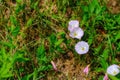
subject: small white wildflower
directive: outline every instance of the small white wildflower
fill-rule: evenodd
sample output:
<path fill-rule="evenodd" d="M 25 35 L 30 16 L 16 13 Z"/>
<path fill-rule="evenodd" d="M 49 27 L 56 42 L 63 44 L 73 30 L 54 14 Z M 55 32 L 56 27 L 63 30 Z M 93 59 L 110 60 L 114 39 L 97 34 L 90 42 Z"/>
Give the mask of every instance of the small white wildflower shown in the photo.
<path fill-rule="evenodd" d="M 110 66 L 107 68 L 107 74 L 109 74 L 113 76 L 115 76 L 120 73 L 120 69 L 119 71 L 120 67 L 117 65 L 114 64 Z"/>
<path fill-rule="evenodd" d="M 75 46 L 75 49 L 78 54 L 85 54 L 89 51 L 89 47 L 88 43 L 84 41 L 82 41 L 78 42 Z"/>
<path fill-rule="evenodd" d="M 79 27 L 79 21 L 77 20 L 71 20 L 68 25 L 68 29 L 70 32 L 74 30 L 72 29 Z"/>
<path fill-rule="evenodd" d="M 73 31 L 70 32 L 69 36 L 73 38 L 81 39 L 84 34 L 84 32 L 81 28 L 77 27 L 79 28 L 74 28 Z"/>

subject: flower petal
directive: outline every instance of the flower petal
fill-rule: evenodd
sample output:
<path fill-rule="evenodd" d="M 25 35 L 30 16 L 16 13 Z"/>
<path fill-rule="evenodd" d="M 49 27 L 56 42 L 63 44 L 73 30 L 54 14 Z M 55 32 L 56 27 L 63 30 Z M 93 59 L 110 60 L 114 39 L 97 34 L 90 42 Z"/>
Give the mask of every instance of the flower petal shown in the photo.
<path fill-rule="evenodd" d="M 87 76 L 89 72 L 89 65 L 87 65 L 83 71 Z"/>
<path fill-rule="evenodd" d="M 81 28 L 77 27 L 79 28 L 74 28 L 73 31 L 70 32 L 69 36 L 73 38 L 81 39 L 84 34 L 84 32 Z"/>
<path fill-rule="evenodd" d="M 71 20 L 68 25 L 68 29 L 70 32 L 74 30 L 72 29 L 79 27 L 79 21 L 77 20 Z"/>
<path fill-rule="evenodd" d="M 52 65 L 54 70 L 57 71 L 57 68 L 54 62 L 52 60 L 51 63 Z"/>
<path fill-rule="evenodd" d="M 103 79 L 104 80 L 109 80 L 108 75 L 106 73 Z"/>

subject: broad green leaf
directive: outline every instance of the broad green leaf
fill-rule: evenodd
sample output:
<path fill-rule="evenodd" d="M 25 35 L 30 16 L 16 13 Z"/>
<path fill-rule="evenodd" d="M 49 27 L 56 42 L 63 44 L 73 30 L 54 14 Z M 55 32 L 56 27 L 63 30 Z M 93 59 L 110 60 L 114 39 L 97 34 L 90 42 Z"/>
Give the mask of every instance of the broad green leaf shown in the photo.
<path fill-rule="evenodd" d="M 37 55 L 40 56 L 45 55 L 45 49 L 43 44 L 42 44 L 38 47 L 37 51 Z"/>
<path fill-rule="evenodd" d="M 93 42 L 94 37 L 91 35 L 90 37 L 89 35 L 88 42 L 90 46 Z"/>
<path fill-rule="evenodd" d="M 86 23 L 90 17 L 88 14 L 84 14 L 82 18 L 83 18 L 82 22 L 83 21 L 82 23 L 86 24 Z"/>
<path fill-rule="evenodd" d="M 120 13 L 117 17 L 116 15 L 116 18 L 115 18 L 118 24 L 120 25 Z"/>
<path fill-rule="evenodd" d="M 21 11 L 25 9 L 26 5 L 25 3 L 21 4 L 17 4 L 15 12 L 17 14 Z"/>
<path fill-rule="evenodd" d="M 36 1 L 34 4 L 34 9 L 36 9 L 38 5 L 39 1 Z"/>
<path fill-rule="evenodd" d="M 36 80 L 38 73 L 37 69 L 36 68 L 32 74 L 33 74 L 33 80 Z"/>
<path fill-rule="evenodd" d="M 18 52 L 16 52 L 14 56 L 12 61 L 14 62 L 14 63 L 18 61 L 19 62 L 24 62 L 29 60 L 29 58 L 25 58 L 23 54 Z"/>
<path fill-rule="evenodd" d="M 52 65 L 46 65 L 48 66 L 44 65 L 43 66 L 39 66 L 41 67 L 37 70 L 40 71 L 46 71 L 51 69 L 52 67 Z"/>
<path fill-rule="evenodd" d="M 17 3 L 21 3 L 22 0 L 16 0 Z"/>
<path fill-rule="evenodd" d="M 33 75 L 33 73 L 26 75 L 20 80 L 30 80 Z"/>
<path fill-rule="evenodd" d="M 96 8 L 95 13 L 98 14 L 101 12 L 101 8 L 99 4 Z"/>
<path fill-rule="evenodd" d="M 17 25 L 17 20 L 15 16 L 11 15 L 10 18 L 10 20 L 13 25 Z"/>
<path fill-rule="evenodd" d="M 107 75 L 109 76 L 111 80 L 120 80 L 120 79 L 119 79 L 116 77 L 111 75 Z"/>
<path fill-rule="evenodd" d="M 104 49 L 103 54 L 102 52 L 102 56 L 106 61 L 108 59 L 109 55 L 109 49 Z"/>
<path fill-rule="evenodd" d="M 57 39 L 55 34 L 51 34 L 49 38 L 50 44 L 51 46 L 55 44 L 54 43 L 58 40 Z"/>
<path fill-rule="evenodd" d="M 13 32 L 11 32 L 13 36 L 17 36 L 20 30 L 20 26 L 16 26 L 12 31 Z"/>
<path fill-rule="evenodd" d="M 55 47 L 56 47 L 62 43 L 64 39 L 60 39 L 56 42 L 55 43 Z"/>
<path fill-rule="evenodd" d="M 12 76 L 12 72 L 10 70 L 12 67 L 13 66 L 11 62 L 7 62 L 6 60 L 6 64 L 5 62 L 0 70 L 1 77 L 4 78 L 8 76 Z"/>
<path fill-rule="evenodd" d="M 8 73 L 2 76 L 2 78 L 9 78 L 13 76 L 12 72 L 10 73 Z"/>
<path fill-rule="evenodd" d="M 99 80 L 103 80 L 103 76 L 101 76 L 97 79 Z"/>
<path fill-rule="evenodd" d="M 92 4 L 97 5 L 99 4 L 98 0 L 92 0 Z"/>
<path fill-rule="evenodd" d="M 120 32 L 118 32 L 115 37 L 114 42 L 116 42 L 119 38 L 120 40 Z"/>
<path fill-rule="evenodd" d="M 94 48 L 94 54 L 96 54 L 96 55 L 100 53 L 100 51 L 102 48 L 102 44 L 101 44 L 96 48 Z"/>
<path fill-rule="evenodd" d="M 99 61 L 103 69 L 106 70 L 108 66 L 108 64 L 106 60 L 103 60 L 105 59 L 101 57 Z"/>
<path fill-rule="evenodd" d="M 92 0 L 90 4 L 89 5 L 89 9 L 90 13 L 94 13 L 95 11 L 96 14 L 100 13 L 101 9 L 100 5 L 99 4 L 98 0 Z"/>
<path fill-rule="evenodd" d="M 43 64 L 47 63 L 48 60 L 46 56 L 41 57 L 40 55 L 39 59 L 41 64 Z"/>
<path fill-rule="evenodd" d="M 95 3 L 94 6 L 92 1 L 89 5 L 89 9 L 90 13 L 93 13 L 95 9 Z"/>
<path fill-rule="evenodd" d="M 94 70 L 98 73 L 104 71 L 104 69 L 102 68 L 97 68 Z"/>
<path fill-rule="evenodd" d="M 81 6 L 81 7 L 84 12 L 89 12 L 88 6 Z"/>
<path fill-rule="evenodd" d="M 65 34 L 65 32 L 59 32 L 57 35 L 57 37 Z"/>
<path fill-rule="evenodd" d="M 10 42 L 0 41 L 0 45 L 1 44 L 8 47 L 13 48 L 15 48 L 15 45 Z"/>
<path fill-rule="evenodd" d="M 32 25 L 33 19 L 31 17 L 27 22 L 27 27 L 30 27 Z"/>

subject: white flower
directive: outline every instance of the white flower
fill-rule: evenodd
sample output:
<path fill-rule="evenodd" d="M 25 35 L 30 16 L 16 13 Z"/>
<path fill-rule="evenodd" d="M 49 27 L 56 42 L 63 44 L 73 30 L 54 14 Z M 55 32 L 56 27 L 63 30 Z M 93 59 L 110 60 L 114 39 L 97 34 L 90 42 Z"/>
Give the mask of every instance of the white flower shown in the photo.
<path fill-rule="evenodd" d="M 71 20 L 68 25 L 68 29 L 70 32 L 74 30 L 72 29 L 79 27 L 79 21 L 77 20 Z"/>
<path fill-rule="evenodd" d="M 85 54 L 89 51 L 89 47 L 88 43 L 84 41 L 82 41 L 78 42 L 75 46 L 75 49 L 78 54 Z"/>
<path fill-rule="evenodd" d="M 119 71 L 120 67 L 117 65 L 114 64 L 110 66 L 107 68 L 107 74 L 109 74 L 113 76 L 118 75 L 116 74 L 120 73 L 120 69 Z"/>
<path fill-rule="evenodd" d="M 73 38 L 81 39 L 81 38 L 84 34 L 84 32 L 81 28 L 77 27 L 79 28 L 74 28 L 73 31 L 70 32 L 69 36 Z"/>

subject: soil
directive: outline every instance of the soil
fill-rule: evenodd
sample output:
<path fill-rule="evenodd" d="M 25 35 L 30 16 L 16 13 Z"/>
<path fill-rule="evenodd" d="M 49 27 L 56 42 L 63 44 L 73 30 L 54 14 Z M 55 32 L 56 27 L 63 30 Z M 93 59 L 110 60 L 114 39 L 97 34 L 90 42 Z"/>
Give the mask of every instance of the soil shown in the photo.
<path fill-rule="evenodd" d="M 120 0 L 108 0 L 107 5 L 108 10 L 113 14 L 119 14 L 120 12 Z"/>
<path fill-rule="evenodd" d="M 54 70 L 47 74 L 47 80 L 91 80 L 91 78 L 88 73 L 88 75 L 85 75 L 85 73 L 83 71 L 86 66 L 86 64 L 84 63 L 78 62 L 77 58 L 76 60 L 73 53 L 72 52 L 68 52 L 67 54 L 62 56 L 55 61 L 54 61 L 58 70 L 59 71 L 56 71 Z"/>

